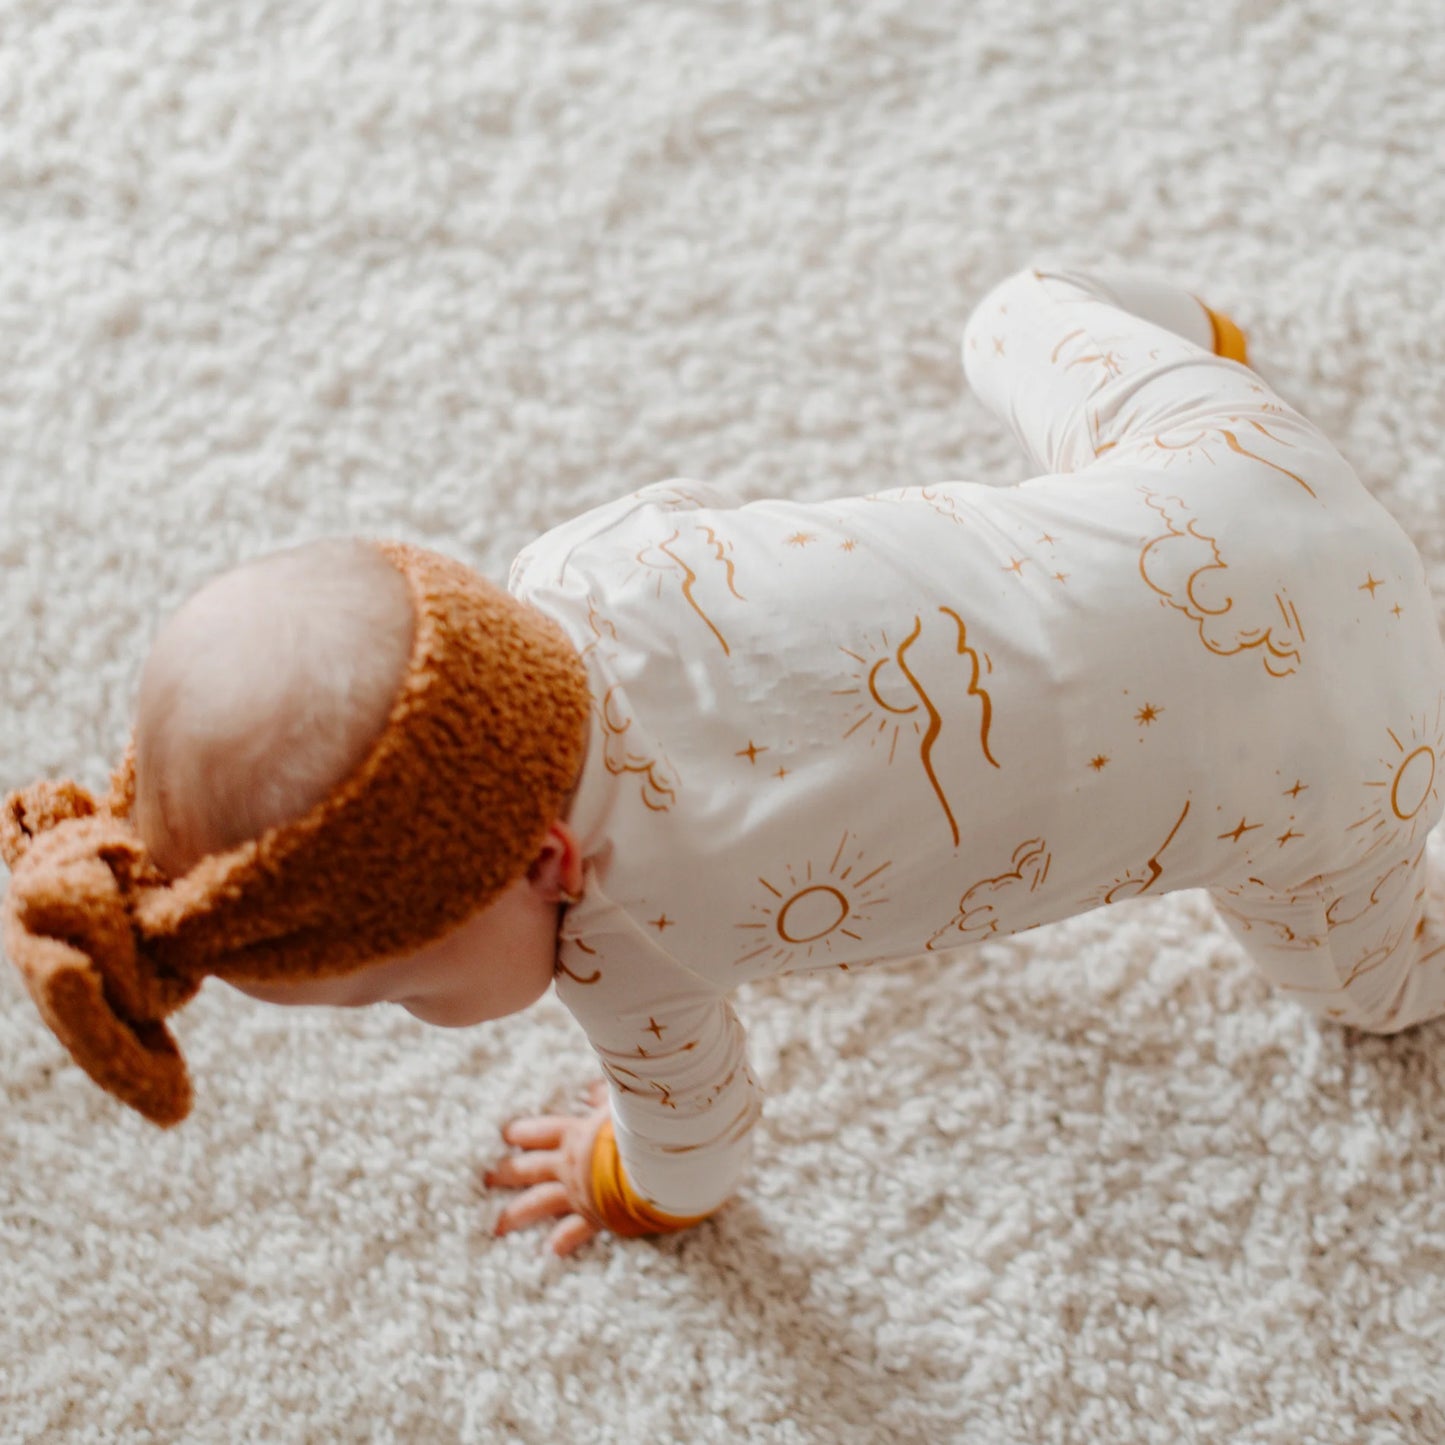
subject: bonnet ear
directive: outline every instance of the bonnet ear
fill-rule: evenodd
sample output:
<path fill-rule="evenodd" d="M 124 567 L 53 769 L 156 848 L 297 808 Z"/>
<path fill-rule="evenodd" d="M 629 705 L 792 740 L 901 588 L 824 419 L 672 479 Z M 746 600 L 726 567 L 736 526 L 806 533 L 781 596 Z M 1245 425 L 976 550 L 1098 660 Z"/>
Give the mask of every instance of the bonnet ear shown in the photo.
<path fill-rule="evenodd" d="M 34 839 L 68 821 L 92 817 L 98 811 L 96 802 L 89 792 L 67 779 L 60 781 L 43 781 L 7 796 L 0 808 L 0 855 L 11 870 L 15 870 L 28 852 Z"/>
<path fill-rule="evenodd" d="M 135 799 L 135 744 L 132 738 L 111 777 L 109 794 L 101 805 L 90 793 L 70 780 L 44 781 L 11 793 L 0 802 L 0 857 L 13 871 L 28 850 L 33 839 L 65 822 L 92 817 L 102 811 L 116 818 L 128 819 L 133 811 Z"/>
<path fill-rule="evenodd" d="M 138 879 L 150 866 L 138 841 L 124 825 L 96 809 L 93 799 L 72 784 L 41 784 L 7 800 L 0 821 L 0 846 L 14 873 L 3 907 L 5 948 L 47 1024 L 95 1082 L 159 1126 L 174 1125 L 190 1112 L 191 1088 L 184 1061 L 162 1019 L 196 993 L 200 980 L 158 974 L 141 955 L 132 918 Z"/>

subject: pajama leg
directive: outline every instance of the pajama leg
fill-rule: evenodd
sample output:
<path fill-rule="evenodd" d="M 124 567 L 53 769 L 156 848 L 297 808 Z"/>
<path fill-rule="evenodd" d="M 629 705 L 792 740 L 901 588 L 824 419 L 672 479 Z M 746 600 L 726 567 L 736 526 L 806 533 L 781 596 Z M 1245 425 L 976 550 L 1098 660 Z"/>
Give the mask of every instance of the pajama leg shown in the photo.
<path fill-rule="evenodd" d="M 1178 450 L 1209 433 L 1222 457 L 1230 446 L 1248 456 L 1264 436 L 1300 448 L 1337 455 L 1321 433 L 1279 399 L 1254 371 L 1229 357 L 1244 355 L 1243 339 L 1232 325 L 1179 287 L 1139 278 L 1100 278 L 1065 272 L 1028 270 L 1008 278 L 984 298 L 966 324 L 961 348 L 968 382 L 984 404 L 1007 424 L 1038 467 L 1050 473 L 1074 472 L 1130 454 L 1130 460 L 1146 466 L 1168 466 Z"/>
<path fill-rule="evenodd" d="M 1228 928 L 1272 984 L 1322 1018 L 1378 1033 L 1395 1033 L 1445 1012 L 1445 928 L 1442 924 L 1440 859 L 1431 860 L 1424 840 L 1413 854 L 1382 862 L 1362 881 L 1345 886 L 1321 884 L 1315 889 L 1287 895 L 1271 892 L 1255 879 L 1238 888 L 1209 890 Z"/>
<path fill-rule="evenodd" d="M 1338 855 L 1310 885 L 1289 893 L 1255 878 L 1211 892 L 1231 930 L 1273 983 L 1321 1015 L 1368 1030 L 1394 1033 L 1445 1011 L 1445 905 L 1444 868 L 1429 863 L 1424 842 L 1442 812 L 1434 768 L 1445 760 L 1440 687 L 1445 668 L 1433 606 L 1415 550 L 1324 435 L 1228 353 L 1244 354 L 1236 333 L 1186 292 L 1160 283 L 1033 270 L 1011 276 L 985 298 L 964 328 L 963 355 L 969 383 L 983 402 L 1007 423 L 1037 465 L 1052 474 L 1077 473 L 1100 507 L 1141 492 L 1139 471 L 1158 471 L 1167 489 L 1147 504 L 1170 529 L 1136 557 L 1125 545 L 1118 564 L 1138 572 L 1158 602 L 1188 616 L 1209 654 L 1194 654 L 1196 665 L 1230 666 L 1217 680 L 1240 689 L 1240 708 L 1254 706 L 1266 737 L 1286 714 L 1259 709 L 1255 690 L 1301 674 L 1321 681 L 1296 692 L 1296 727 L 1313 727 L 1336 775 L 1330 802 L 1322 791 L 1312 828 L 1338 828 Z M 1405 737 L 1418 724 L 1424 731 L 1408 745 L 1415 761 L 1402 799 L 1377 770 L 1407 764 Z M 1363 593 L 1393 587 L 1394 608 L 1367 612 Z M 1167 562 L 1158 543 L 1178 538 L 1199 544 L 1183 551 Z M 1230 588 L 1209 590 L 1229 566 Z"/>

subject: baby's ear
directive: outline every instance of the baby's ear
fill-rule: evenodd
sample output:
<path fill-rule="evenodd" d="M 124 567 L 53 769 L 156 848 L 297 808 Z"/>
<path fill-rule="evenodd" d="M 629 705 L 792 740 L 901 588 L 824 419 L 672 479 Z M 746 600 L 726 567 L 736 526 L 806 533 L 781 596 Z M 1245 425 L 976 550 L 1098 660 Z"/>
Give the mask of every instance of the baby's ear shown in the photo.
<path fill-rule="evenodd" d="M 528 881 L 550 901 L 576 897 L 582 888 L 582 860 L 580 844 L 571 828 L 559 820 L 552 824 L 527 874 Z"/>

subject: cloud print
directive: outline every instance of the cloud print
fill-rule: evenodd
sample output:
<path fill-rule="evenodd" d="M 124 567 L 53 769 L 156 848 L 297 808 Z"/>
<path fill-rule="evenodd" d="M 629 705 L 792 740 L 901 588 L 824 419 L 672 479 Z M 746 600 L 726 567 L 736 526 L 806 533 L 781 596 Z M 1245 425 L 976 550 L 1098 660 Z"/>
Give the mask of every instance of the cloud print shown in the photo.
<path fill-rule="evenodd" d="M 1146 543 L 1140 557 L 1140 571 L 1145 582 L 1168 604 L 1197 624 L 1200 639 L 1208 651 L 1220 656 L 1229 656 L 1255 651 L 1271 677 L 1286 677 L 1299 669 L 1304 632 L 1294 606 L 1281 589 L 1264 596 L 1257 579 L 1231 570 L 1215 539 L 1202 532 L 1180 498 L 1162 498 L 1143 488 L 1147 505 L 1160 516 L 1168 530 Z"/>
<path fill-rule="evenodd" d="M 1052 859 L 1044 839 L 1031 839 L 1019 845 L 1013 855 L 1013 869 L 999 876 L 985 879 L 971 886 L 962 896 L 955 917 L 931 937 L 925 948 L 930 951 L 969 944 L 1008 930 L 1006 923 L 1001 922 L 1000 913 L 1009 901 L 1007 894 L 1020 890 L 1025 894 L 1034 892 L 1044 881 Z"/>

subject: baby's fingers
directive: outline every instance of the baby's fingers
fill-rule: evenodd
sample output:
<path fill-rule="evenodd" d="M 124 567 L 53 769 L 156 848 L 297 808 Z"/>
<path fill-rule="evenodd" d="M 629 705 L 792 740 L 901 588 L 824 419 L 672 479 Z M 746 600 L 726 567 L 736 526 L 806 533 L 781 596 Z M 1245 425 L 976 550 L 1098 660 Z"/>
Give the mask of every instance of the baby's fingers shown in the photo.
<path fill-rule="evenodd" d="M 512 1230 L 571 1213 L 572 1208 L 566 1187 L 555 1181 L 532 1186 L 508 1204 L 500 1214 L 494 1232 L 499 1238 Z"/>
<path fill-rule="evenodd" d="M 511 1146 L 526 1149 L 556 1149 L 561 1144 L 569 1125 L 574 1122 L 570 1116 L 556 1115 L 545 1115 L 513 1119 L 503 1126 L 501 1132 L 503 1140 Z"/>
<path fill-rule="evenodd" d="M 580 1215 L 572 1214 L 555 1227 L 549 1236 L 547 1244 L 556 1255 L 567 1256 L 595 1237 L 600 1231 L 598 1226 Z"/>
<path fill-rule="evenodd" d="M 559 1176 L 560 1157 L 556 1151 L 539 1149 L 526 1153 L 507 1157 L 483 1174 L 483 1184 L 489 1188 L 495 1187 L 514 1188 L 557 1180 Z"/>

